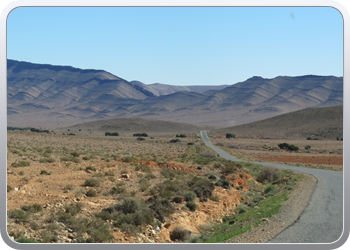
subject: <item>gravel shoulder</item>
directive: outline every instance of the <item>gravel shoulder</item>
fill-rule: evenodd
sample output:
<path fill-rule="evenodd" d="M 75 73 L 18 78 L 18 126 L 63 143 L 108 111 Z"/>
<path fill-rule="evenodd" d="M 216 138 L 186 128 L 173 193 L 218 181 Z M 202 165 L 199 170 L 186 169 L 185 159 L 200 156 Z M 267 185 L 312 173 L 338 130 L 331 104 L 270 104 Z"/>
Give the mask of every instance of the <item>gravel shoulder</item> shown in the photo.
<path fill-rule="evenodd" d="M 315 189 L 317 183 L 317 179 L 313 176 L 306 174 L 302 174 L 305 176 L 295 187 L 294 191 L 290 195 L 288 200 L 283 203 L 283 206 L 279 213 L 275 214 L 266 221 L 260 224 L 258 227 L 252 228 L 252 230 L 224 242 L 226 243 L 265 243 L 267 242 L 276 236 L 299 219 L 299 217 L 302 213 L 309 203 L 309 200 Z"/>

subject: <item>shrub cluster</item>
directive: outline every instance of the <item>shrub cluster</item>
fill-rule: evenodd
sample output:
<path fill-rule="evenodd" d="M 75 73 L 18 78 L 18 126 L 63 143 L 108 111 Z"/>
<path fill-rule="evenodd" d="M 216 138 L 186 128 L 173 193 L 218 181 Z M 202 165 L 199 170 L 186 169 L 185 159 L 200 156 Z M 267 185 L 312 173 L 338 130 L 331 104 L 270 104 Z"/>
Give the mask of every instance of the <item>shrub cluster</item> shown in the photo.
<path fill-rule="evenodd" d="M 11 127 L 7 127 L 7 130 L 21 130 L 19 131 L 25 130 L 29 130 L 32 128 L 28 127 L 23 128 L 19 127 L 15 127 L 9 126 Z"/>
<path fill-rule="evenodd" d="M 194 202 L 190 201 L 186 203 L 186 207 L 190 209 L 190 211 L 195 211 L 199 208 L 198 207 Z"/>
<path fill-rule="evenodd" d="M 153 210 L 155 214 L 154 213 L 154 217 L 164 224 L 165 221 L 165 217 L 169 216 L 170 214 L 174 213 L 175 209 L 171 203 L 167 199 L 163 199 L 155 195 L 154 196 L 148 199 L 147 202 L 149 208 Z"/>
<path fill-rule="evenodd" d="M 176 134 L 176 137 L 184 138 L 188 137 L 186 135 L 182 134 Z"/>
<path fill-rule="evenodd" d="M 109 207 L 105 208 L 99 213 L 95 214 L 95 216 L 104 220 L 113 220 L 113 225 L 117 227 L 121 228 L 129 233 L 133 233 L 137 232 L 138 227 L 143 225 L 154 224 L 154 211 L 146 206 L 144 202 L 137 198 L 133 197 L 129 197 L 123 199 L 116 204 Z"/>
<path fill-rule="evenodd" d="M 105 132 L 105 136 L 119 136 L 119 133 L 117 132 Z"/>
<path fill-rule="evenodd" d="M 188 183 L 188 187 L 189 185 L 190 190 L 194 192 L 199 199 L 200 197 L 200 201 L 207 201 L 208 198 L 212 196 L 212 193 L 216 186 L 207 179 L 200 177 L 194 176 Z"/>
<path fill-rule="evenodd" d="M 26 161 L 18 161 L 20 162 L 15 162 L 11 164 L 11 166 L 16 167 L 25 167 L 30 165 L 30 162 Z"/>
<path fill-rule="evenodd" d="M 220 169 L 222 174 L 231 174 L 235 173 L 238 167 L 241 167 L 234 162 L 232 161 L 225 161 L 224 163 L 220 165 Z"/>
<path fill-rule="evenodd" d="M 85 186 L 96 187 L 100 185 L 100 181 L 97 179 L 86 179 L 84 185 Z"/>
<path fill-rule="evenodd" d="M 227 139 L 232 138 L 236 138 L 236 135 L 231 133 L 226 133 L 226 137 Z"/>
<path fill-rule="evenodd" d="M 148 134 L 146 133 L 136 133 L 132 135 L 135 137 L 148 137 Z"/>
<path fill-rule="evenodd" d="M 291 145 L 287 143 L 280 143 L 282 144 L 278 144 L 278 145 L 280 149 L 283 149 L 291 151 L 298 151 L 299 149 L 300 148 L 294 145 Z"/>
<path fill-rule="evenodd" d="M 231 185 L 231 182 L 228 180 L 227 180 L 225 176 L 221 176 L 219 180 L 215 183 L 215 186 L 220 186 L 226 189 L 230 189 Z"/>
<path fill-rule="evenodd" d="M 173 139 L 168 142 L 173 143 L 181 142 L 181 140 L 179 139 Z"/>
<path fill-rule="evenodd" d="M 262 182 L 266 181 L 269 182 L 274 182 L 279 180 L 281 176 L 281 175 L 280 171 L 276 168 L 270 167 L 264 167 L 260 172 L 257 178 L 256 179 L 257 181 Z"/>
<path fill-rule="evenodd" d="M 47 130 L 44 130 L 35 128 L 31 128 L 30 130 L 31 132 L 44 133 L 48 133 L 51 131 Z"/>
<path fill-rule="evenodd" d="M 183 241 L 189 238 L 191 234 L 191 232 L 190 231 L 183 228 L 177 226 L 171 231 L 170 235 L 170 239 L 173 241 Z"/>

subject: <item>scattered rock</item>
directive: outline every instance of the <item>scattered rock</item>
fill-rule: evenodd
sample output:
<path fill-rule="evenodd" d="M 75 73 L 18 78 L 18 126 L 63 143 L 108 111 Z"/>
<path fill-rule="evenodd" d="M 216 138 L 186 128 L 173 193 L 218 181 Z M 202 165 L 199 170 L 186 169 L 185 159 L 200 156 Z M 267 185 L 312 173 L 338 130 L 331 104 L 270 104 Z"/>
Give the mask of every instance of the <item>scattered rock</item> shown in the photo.
<path fill-rule="evenodd" d="M 165 228 L 169 228 L 171 224 L 170 222 L 165 222 L 162 226 Z"/>
<path fill-rule="evenodd" d="M 266 222 L 270 220 L 267 218 L 262 218 L 262 221 L 266 221 Z"/>
<path fill-rule="evenodd" d="M 129 179 L 129 175 L 127 174 L 122 174 L 121 177 L 124 178 Z"/>

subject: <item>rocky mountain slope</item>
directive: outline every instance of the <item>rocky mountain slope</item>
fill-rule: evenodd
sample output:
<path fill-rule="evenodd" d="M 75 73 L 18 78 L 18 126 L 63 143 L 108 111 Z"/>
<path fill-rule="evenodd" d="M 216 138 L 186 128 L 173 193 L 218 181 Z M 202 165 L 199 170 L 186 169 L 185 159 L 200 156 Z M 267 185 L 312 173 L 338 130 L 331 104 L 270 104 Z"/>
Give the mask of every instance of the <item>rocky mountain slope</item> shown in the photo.
<path fill-rule="evenodd" d="M 82 70 L 67 66 L 56 66 L 30 63 L 8 60 L 7 81 L 8 126 L 40 126 L 53 128 L 72 125 L 89 121 L 122 117 L 135 117 L 148 118 L 204 125 L 225 127 L 247 123 L 306 108 L 334 106 L 343 104 L 343 78 L 331 76 L 317 76 L 311 75 L 296 77 L 281 76 L 271 79 L 267 79 L 260 77 L 254 77 L 227 87 L 219 86 L 215 89 L 201 86 L 183 87 L 162 85 L 158 84 L 146 85 L 136 81 L 129 82 L 121 78 L 102 70 Z"/>

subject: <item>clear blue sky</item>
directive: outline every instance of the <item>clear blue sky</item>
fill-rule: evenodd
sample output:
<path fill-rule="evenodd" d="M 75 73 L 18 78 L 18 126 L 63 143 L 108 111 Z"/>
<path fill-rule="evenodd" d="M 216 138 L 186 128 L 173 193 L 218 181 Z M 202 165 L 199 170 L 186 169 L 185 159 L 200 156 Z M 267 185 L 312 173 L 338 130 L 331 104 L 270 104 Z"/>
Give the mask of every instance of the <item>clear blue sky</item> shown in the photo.
<path fill-rule="evenodd" d="M 170 7 L 25 7 L 14 9 L 9 15 L 7 25 L 7 58 L 16 60 L 57 65 L 66 65 L 86 69 L 102 69 L 127 80 L 138 80 L 146 84 L 159 83 L 178 85 L 208 85 L 231 84 L 245 80 L 253 76 L 261 76 L 265 78 L 273 78 L 280 75 L 296 76 L 310 74 L 343 76 L 343 20 L 341 15 L 336 9 L 324 7 Z"/>

